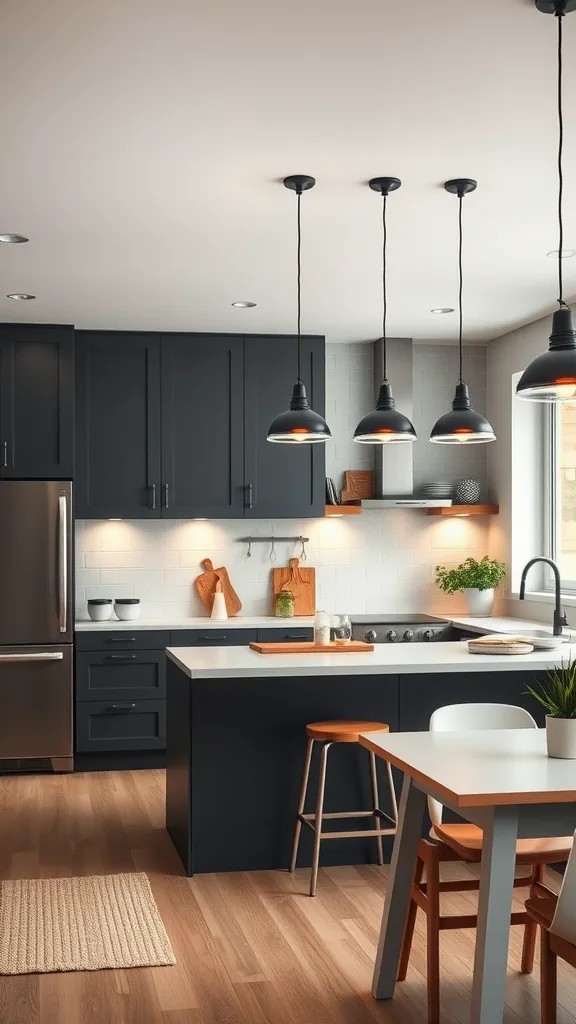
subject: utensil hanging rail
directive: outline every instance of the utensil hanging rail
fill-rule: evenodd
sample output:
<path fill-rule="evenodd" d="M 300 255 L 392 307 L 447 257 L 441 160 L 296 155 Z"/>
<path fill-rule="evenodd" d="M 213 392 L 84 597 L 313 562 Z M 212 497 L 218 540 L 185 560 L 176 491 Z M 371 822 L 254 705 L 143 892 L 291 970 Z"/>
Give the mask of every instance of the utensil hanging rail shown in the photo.
<path fill-rule="evenodd" d="M 274 541 L 277 542 L 288 542 L 309 543 L 310 538 L 302 536 L 273 536 L 250 536 L 239 538 L 237 542 L 248 543 L 257 543 L 261 542 L 270 543 Z"/>

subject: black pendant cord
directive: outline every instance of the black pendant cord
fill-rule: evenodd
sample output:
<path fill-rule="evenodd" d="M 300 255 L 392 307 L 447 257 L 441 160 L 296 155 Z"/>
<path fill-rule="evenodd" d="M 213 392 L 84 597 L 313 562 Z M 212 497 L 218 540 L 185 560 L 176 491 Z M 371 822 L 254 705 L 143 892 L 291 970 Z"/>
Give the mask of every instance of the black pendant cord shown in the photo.
<path fill-rule="evenodd" d="M 563 19 L 565 12 L 559 4 L 556 14 L 558 25 L 558 89 L 557 93 L 558 105 L 558 221 L 559 239 L 558 262 L 558 282 L 559 290 L 557 301 L 562 308 L 566 305 L 563 296 L 563 271 L 562 258 L 564 233 L 563 224 L 563 152 L 564 134 L 562 92 L 563 68 L 563 48 L 562 43 Z"/>
<path fill-rule="evenodd" d="M 301 373 L 301 191 L 297 191 L 297 382 L 302 384 Z"/>
<path fill-rule="evenodd" d="M 382 327 L 382 379 L 383 383 L 387 383 L 387 357 L 386 334 L 387 308 L 387 266 L 386 262 L 387 244 L 387 236 L 386 213 L 387 194 L 383 192 L 382 225 L 383 230 L 382 251 L 382 300 L 383 304 Z"/>
<path fill-rule="evenodd" d="M 463 195 L 459 194 L 459 246 L 458 255 L 459 277 L 459 373 L 459 383 L 463 384 L 463 350 L 462 352 L 463 338 L 463 261 L 462 257 L 463 245 L 462 211 Z"/>

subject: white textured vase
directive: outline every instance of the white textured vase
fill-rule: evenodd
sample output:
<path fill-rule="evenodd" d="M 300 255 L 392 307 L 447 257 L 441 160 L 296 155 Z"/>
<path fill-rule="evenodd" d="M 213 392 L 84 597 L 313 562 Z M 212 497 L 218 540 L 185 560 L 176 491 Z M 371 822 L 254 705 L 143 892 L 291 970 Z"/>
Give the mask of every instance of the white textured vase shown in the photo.
<path fill-rule="evenodd" d="M 486 617 L 492 614 L 494 598 L 494 589 L 490 588 L 481 590 L 477 588 L 462 588 L 466 598 L 470 615 L 476 617 Z"/>
<path fill-rule="evenodd" d="M 546 716 L 546 731 L 548 756 L 553 758 L 568 759 L 576 759 L 576 719 L 561 719 L 550 716 Z"/>

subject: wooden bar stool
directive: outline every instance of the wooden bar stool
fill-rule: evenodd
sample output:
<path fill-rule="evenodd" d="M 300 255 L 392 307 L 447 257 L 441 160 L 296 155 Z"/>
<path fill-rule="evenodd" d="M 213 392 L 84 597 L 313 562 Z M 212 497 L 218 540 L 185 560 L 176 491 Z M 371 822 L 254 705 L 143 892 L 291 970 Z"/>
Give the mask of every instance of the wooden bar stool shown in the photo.
<path fill-rule="evenodd" d="M 302 825 L 307 825 L 314 833 L 314 843 L 310 890 L 310 896 L 315 896 L 316 892 L 321 840 L 330 839 L 375 837 L 377 842 L 377 858 L 379 866 L 383 864 L 382 836 L 396 835 L 398 816 L 397 802 L 390 763 L 386 763 L 389 793 L 393 812 L 393 818 L 380 809 L 375 754 L 369 750 L 370 774 L 373 810 L 323 813 L 328 751 L 333 743 L 357 743 L 361 732 L 389 732 L 389 726 L 383 723 L 366 721 L 326 721 L 308 724 L 306 730 L 308 739 L 290 869 L 291 873 L 295 871 Z M 323 743 L 320 762 L 320 771 L 315 814 L 304 814 L 314 742 Z M 372 830 L 322 832 L 323 819 L 364 818 L 374 818 L 377 827 Z M 389 822 L 392 827 L 381 828 L 381 822 Z"/>

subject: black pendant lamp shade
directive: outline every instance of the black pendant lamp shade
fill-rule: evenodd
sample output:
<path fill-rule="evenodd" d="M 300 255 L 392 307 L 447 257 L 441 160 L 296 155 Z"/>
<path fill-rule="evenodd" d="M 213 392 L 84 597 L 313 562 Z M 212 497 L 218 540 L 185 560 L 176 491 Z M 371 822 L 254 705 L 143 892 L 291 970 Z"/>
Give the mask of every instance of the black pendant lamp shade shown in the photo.
<path fill-rule="evenodd" d="M 354 435 L 354 441 L 365 444 L 383 444 L 403 442 L 413 442 L 417 440 L 416 432 L 410 420 L 396 409 L 391 386 L 387 378 L 386 353 L 386 317 L 387 311 L 386 266 L 387 233 L 386 222 L 386 203 L 388 194 L 401 186 L 401 179 L 389 177 L 378 177 L 370 180 L 369 187 L 381 195 L 383 201 L 382 220 L 383 234 L 382 257 L 382 287 L 383 309 L 382 336 L 382 381 L 375 410 L 369 413 L 358 423 Z"/>
<path fill-rule="evenodd" d="M 563 298 L 563 169 L 562 165 L 563 145 L 562 76 L 562 27 L 564 15 L 576 9 L 576 3 L 571 0 L 537 0 L 537 8 L 544 13 L 552 13 L 557 17 L 558 37 L 557 87 L 558 103 L 558 226 L 559 234 L 558 257 L 558 298 L 559 308 L 553 315 L 552 332 L 549 339 L 549 350 L 532 361 L 523 373 L 517 386 L 518 397 L 540 402 L 557 402 L 574 400 L 576 396 L 576 337 L 571 310 L 566 305 Z"/>
<path fill-rule="evenodd" d="M 472 444 L 487 443 L 496 439 L 492 428 L 488 421 L 471 407 L 468 386 L 464 383 L 462 373 L 462 349 L 463 305 L 462 301 L 463 281 L 462 258 L 462 202 L 465 195 L 475 190 L 478 183 L 472 179 L 455 179 L 445 182 L 445 188 L 449 193 L 457 195 L 459 200 L 459 252 L 458 256 L 459 270 L 459 376 L 451 411 L 439 418 L 431 431 L 430 442 L 442 444 Z"/>
<path fill-rule="evenodd" d="M 268 431 L 267 440 L 275 443 L 304 444 L 325 442 L 331 438 L 331 432 L 323 417 L 309 407 L 304 383 L 301 378 L 301 289 L 300 285 L 301 269 L 301 239 L 300 206 L 302 192 L 315 186 L 315 179 L 307 175 L 292 175 L 284 179 L 283 183 L 286 188 L 296 192 L 297 198 L 297 332 L 298 336 L 297 345 L 298 352 L 297 377 L 288 409 L 275 418 Z"/>

